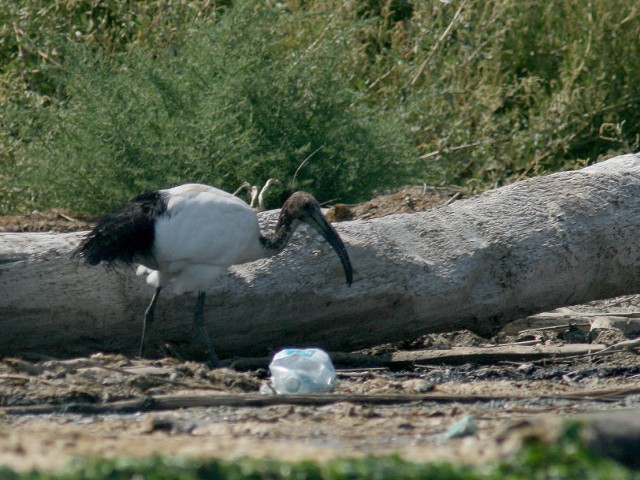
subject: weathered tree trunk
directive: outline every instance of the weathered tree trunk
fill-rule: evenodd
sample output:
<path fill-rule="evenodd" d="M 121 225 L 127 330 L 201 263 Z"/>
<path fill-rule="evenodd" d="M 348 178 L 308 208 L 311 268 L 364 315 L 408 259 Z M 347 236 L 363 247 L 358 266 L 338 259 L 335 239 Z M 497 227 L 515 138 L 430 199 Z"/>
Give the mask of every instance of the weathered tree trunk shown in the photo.
<path fill-rule="evenodd" d="M 288 345 L 314 345 L 333 350 L 351 350 L 425 334 L 466 328 L 488 336 L 516 318 L 563 306 L 640 291 L 640 155 L 624 155 L 584 169 L 527 180 L 423 213 L 395 215 L 370 221 L 353 221 L 335 226 L 347 245 L 354 269 L 354 284 L 347 288 L 338 259 L 328 245 L 307 228 L 296 234 L 292 244 L 279 256 L 236 267 L 209 290 L 206 311 L 212 341 L 220 355 L 267 355 L 271 350 Z M 79 238 L 78 234 L 0 234 L 0 355 L 34 352 L 51 355 L 70 355 L 101 351 L 135 352 L 140 338 L 142 316 L 153 290 L 129 269 L 117 270 L 86 266 L 69 257 Z M 189 340 L 193 295 L 175 296 L 167 289 L 160 298 L 154 328 L 160 338 L 179 342 Z M 273 225 L 274 212 L 262 215 L 263 224 Z"/>

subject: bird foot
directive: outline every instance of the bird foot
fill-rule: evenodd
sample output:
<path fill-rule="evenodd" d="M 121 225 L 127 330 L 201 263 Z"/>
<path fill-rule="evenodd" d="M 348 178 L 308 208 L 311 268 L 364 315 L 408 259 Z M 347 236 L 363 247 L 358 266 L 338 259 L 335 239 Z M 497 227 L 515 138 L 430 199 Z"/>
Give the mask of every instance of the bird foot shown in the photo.
<path fill-rule="evenodd" d="M 204 329 L 196 328 L 194 339 L 194 345 L 200 351 L 200 355 L 211 369 L 217 368 L 220 364 L 219 359 L 213 347 L 210 339 L 208 335 Z"/>

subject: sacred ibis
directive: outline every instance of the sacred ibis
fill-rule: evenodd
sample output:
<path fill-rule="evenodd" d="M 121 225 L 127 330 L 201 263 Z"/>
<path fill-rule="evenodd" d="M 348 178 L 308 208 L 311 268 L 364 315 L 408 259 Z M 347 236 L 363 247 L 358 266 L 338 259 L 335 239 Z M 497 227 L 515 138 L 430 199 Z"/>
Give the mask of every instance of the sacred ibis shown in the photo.
<path fill-rule="evenodd" d="M 249 182 L 245 181 L 234 191 L 233 195 L 237 196 L 242 190 L 246 189 L 249 191 L 250 199 L 249 207 L 259 212 L 262 212 L 266 210 L 264 203 L 264 196 L 267 190 L 273 185 L 279 185 L 283 182 L 275 178 L 269 178 L 261 190 L 255 185 L 252 186 Z"/>
<path fill-rule="evenodd" d="M 249 190 L 251 188 L 251 184 L 247 181 L 243 181 L 242 183 L 233 193 L 234 196 L 238 196 L 238 195 L 241 191 L 245 189 Z"/>
<path fill-rule="evenodd" d="M 270 187 L 272 185 L 280 185 L 281 181 L 275 178 L 269 178 L 263 187 L 260 191 L 258 195 L 258 204 L 257 211 L 261 212 L 266 210 L 264 203 L 264 196 L 266 192 Z M 253 197 L 252 199 L 252 205 L 253 203 Z"/>
<path fill-rule="evenodd" d="M 76 251 L 89 265 L 120 263 L 140 265 L 137 271 L 138 275 L 147 275 L 146 282 L 155 287 L 155 292 L 145 312 L 139 356 L 144 356 L 145 335 L 153 321 L 156 304 L 161 290 L 171 284 L 177 293 L 198 292 L 193 319 L 195 329 L 204 345 L 212 366 L 217 365 L 218 359 L 205 328 L 204 313 L 205 291 L 228 267 L 275 255 L 282 251 L 301 222 L 309 224 L 323 236 L 336 252 L 342 264 L 348 285 L 352 284 L 352 267 L 344 244 L 335 230 L 322 214 L 318 203 L 311 194 L 299 191 L 291 195 L 282 207 L 274 232 L 270 234 L 261 234 L 256 213 L 242 200 L 231 194 L 210 186 L 198 184 L 188 184 L 143 194 L 116 210 L 103 216 L 81 242 Z"/>
<path fill-rule="evenodd" d="M 258 199 L 259 194 L 258 193 L 258 187 L 254 185 L 255 186 L 250 186 L 249 192 L 250 194 L 250 201 L 249 206 L 255 211 L 257 211 L 257 208 L 256 203 Z"/>

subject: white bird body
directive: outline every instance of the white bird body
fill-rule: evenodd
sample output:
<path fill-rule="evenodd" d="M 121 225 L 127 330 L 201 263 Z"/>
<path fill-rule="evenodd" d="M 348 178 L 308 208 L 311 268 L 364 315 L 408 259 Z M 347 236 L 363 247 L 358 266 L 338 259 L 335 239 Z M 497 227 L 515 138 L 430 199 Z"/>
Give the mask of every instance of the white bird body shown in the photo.
<path fill-rule="evenodd" d="M 229 266 L 249 262 L 263 257 L 268 254 L 259 242 L 259 223 L 254 211 L 242 200 L 226 192 L 210 186 L 197 184 L 188 184 L 160 191 L 167 201 L 167 211 L 158 217 L 155 224 L 154 254 L 152 259 L 139 259 L 143 268 L 138 268 L 137 274 L 147 275 L 147 283 L 156 287 L 165 286 L 171 283 L 176 293 L 206 290 Z"/>
<path fill-rule="evenodd" d="M 231 194 L 210 186 L 198 184 L 186 184 L 177 187 L 142 194 L 116 210 L 103 216 L 80 244 L 76 252 L 90 265 L 119 262 L 127 264 L 138 263 L 138 275 L 147 275 L 146 282 L 155 287 L 155 293 L 145 312 L 140 352 L 143 356 L 147 327 L 154 322 L 155 308 L 161 290 L 170 283 L 177 293 L 198 291 L 194 319 L 194 326 L 206 350 L 211 365 L 217 365 L 218 359 L 205 327 L 204 306 L 206 291 L 216 279 L 231 266 L 278 254 L 287 244 L 300 222 L 308 223 L 327 240 L 340 258 L 348 286 L 352 281 L 352 269 L 346 248 L 336 231 L 322 214 L 319 203 L 309 193 L 295 192 L 283 205 L 273 234 L 261 235 L 256 212 L 242 200 Z"/>

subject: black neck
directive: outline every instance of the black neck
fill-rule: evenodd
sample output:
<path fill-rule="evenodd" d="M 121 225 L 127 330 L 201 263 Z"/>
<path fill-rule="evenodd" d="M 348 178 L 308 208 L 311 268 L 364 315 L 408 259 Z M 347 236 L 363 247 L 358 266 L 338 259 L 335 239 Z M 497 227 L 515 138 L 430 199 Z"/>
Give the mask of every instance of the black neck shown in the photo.
<path fill-rule="evenodd" d="M 274 233 L 265 235 L 261 234 L 259 238 L 260 243 L 267 253 L 269 255 L 275 255 L 281 252 L 289 242 L 295 229 L 295 226 L 290 218 L 284 217 L 284 219 L 281 215 L 275 228 Z"/>

